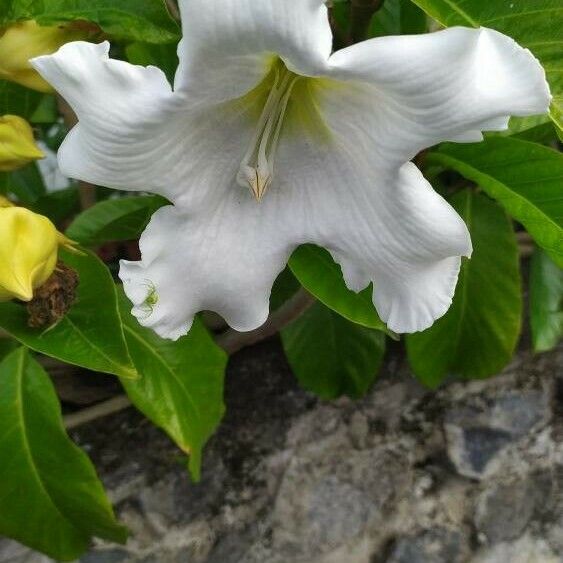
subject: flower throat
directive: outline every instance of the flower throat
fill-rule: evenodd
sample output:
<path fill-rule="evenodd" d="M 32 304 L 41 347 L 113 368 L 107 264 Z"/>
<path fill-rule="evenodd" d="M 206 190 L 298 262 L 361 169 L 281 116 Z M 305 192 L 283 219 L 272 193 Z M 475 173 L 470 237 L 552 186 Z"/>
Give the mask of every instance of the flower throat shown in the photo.
<path fill-rule="evenodd" d="M 246 153 L 243 158 L 236 178 L 239 185 L 250 189 L 257 201 L 261 200 L 271 184 L 273 177 L 275 156 L 284 119 L 293 88 L 300 77 L 296 74 L 289 71 L 282 62 L 275 69 L 275 78 L 268 97 L 258 121 L 256 128 Z"/>

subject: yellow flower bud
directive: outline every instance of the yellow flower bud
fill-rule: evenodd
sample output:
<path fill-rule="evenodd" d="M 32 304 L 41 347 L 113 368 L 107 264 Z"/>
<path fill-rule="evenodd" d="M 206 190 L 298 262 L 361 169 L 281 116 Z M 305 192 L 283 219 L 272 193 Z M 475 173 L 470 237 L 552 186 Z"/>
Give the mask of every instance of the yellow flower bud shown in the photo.
<path fill-rule="evenodd" d="M 50 85 L 29 65 L 29 59 L 39 56 L 51 54 L 55 52 L 64 44 L 68 42 L 87 38 L 88 33 L 70 24 L 50 27 L 39 26 L 35 21 L 30 20 L 13 24 L 6 28 L 0 38 L 0 78 L 12 81 L 36 90 L 49 93 L 54 91 Z"/>
<path fill-rule="evenodd" d="M 14 170 L 22 167 L 34 160 L 41 159 L 44 155 L 35 143 L 33 132 L 29 124 L 21 117 L 10 115 L 6 115 L 0 118 L 0 171 L 2 172 Z"/>
<path fill-rule="evenodd" d="M 59 233 L 51 221 L 47 218 L 20 207 L 0 207 L 0 302 L 18 298 L 23 301 L 32 301 L 34 289 L 43 285 L 52 274 L 57 264 L 59 241 Z"/>
<path fill-rule="evenodd" d="M 12 207 L 14 204 L 9 200 L 3 196 L 0 196 L 0 208 L 8 207 Z"/>

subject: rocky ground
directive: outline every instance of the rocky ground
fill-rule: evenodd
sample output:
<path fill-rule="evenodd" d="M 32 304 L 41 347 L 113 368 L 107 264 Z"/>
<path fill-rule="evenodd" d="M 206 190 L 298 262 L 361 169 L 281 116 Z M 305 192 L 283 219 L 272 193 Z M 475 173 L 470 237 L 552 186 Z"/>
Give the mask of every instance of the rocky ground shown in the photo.
<path fill-rule="evenodd" d="M 323 404 L 297 387 L 276 340 L 239 353 L 231 361 L 227 389 L 228 416 L 206 451 L 202 483 L 191 484 L 177 450 L 164 435 L 131 409 L 74 432 L 75 439 L 90 453 L 116 505 L 120 517 L 133 533 L 126 547 L 97 544 L 80 561 L 90 563 L 563 563 L 563 348 L 537 357 L 522 351 L 503 374 L 492 380 L 450 384 L 437 392 L 428 392 L 415 382 L 399 352 L 391 353 L 379 381 L 367 398 L 355 403 L 346 399 Z M 0 540 L 0 562 L 37 563 L 48 560 L 6 540 Z"/>

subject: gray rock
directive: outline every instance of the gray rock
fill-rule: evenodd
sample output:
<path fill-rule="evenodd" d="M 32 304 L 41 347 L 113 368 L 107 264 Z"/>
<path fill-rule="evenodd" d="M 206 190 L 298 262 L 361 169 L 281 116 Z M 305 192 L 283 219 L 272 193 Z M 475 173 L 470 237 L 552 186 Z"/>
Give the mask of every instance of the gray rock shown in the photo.
<path fill-rule="evenodd" d="M 126 547 L 97 542 L 81 563 L 563 563 L 563 407 L 563 390 L 554 393 L 554 374 L 563 373 L 563 349 L 537 356 L 522 351 L 501 378 L 447 385 L 434 394 L 421 389 L 412 377 L 401 354 L 392 355 L 370 394 L 362 401 L 341 400 L 322 403 L 298 388 L 277 342 L 273 341 L 232 356 L 227 381 L 227 417 L 206 449 L 201 484 L 192 483 L 173 443 L 132 409 L 79 429 L 75 437 L 89 452 L 116 505 L 117 515 L 132 532 Z M 0 563 L 49 563 L 49 559 L 13 542 L 0 539 Z"/>
<path fill-rule="evenodd" d="M 536 390 L 525 390 L 521 391 L 505 393 L 484 401 L 481 397 L 472 397 L 463 406 L 456 405 L 446 413 L 444 425 L 448 454 L 460 475 L 480 479 L 494 472 L 497 467 L 500 456 L 507 448 L 529 434 L 533 430 L 546 424 L 551 414 L 548 395 L 542 391 Z"/>
<path fill-rule="evenodd" d="M 477 499 L 475 522 L 477 530 L 487 538 L 488 542 L 493 543 L 517 539 L 524 531 L 534 512 L 535 506 L 535 497 L 533 485 L 528 478 L 497 484 L 483 492 Z"/>
<path fill-rule="evenodd" d="M 278 494 L 274 511 L 274 546 L 287 556 L 288 560 L 315 556 L 332 551 L 342 544 L 356 538 L 384 519 L 388 507 L 402 495 L 411 484 L 412 475 L 405 455 L 384 448 L 362 451 L 348 451 L 345 455 L 328 442 L 325 449 L 316 444 L 314 448 L 302 452 L 299 458 L 294 459 L 286 473 Z"/>
<path fill-rule="evenodd" d="M 460 563 L 466 559 L 468 549 L 466 540 L 460 531 L 438 528 L 422 531 L 415 535 L 402 537 L 395 540 L 388 557 L 385 558 L 385 563 Z"/>
<path fill-rule="evenodd" d="M 543 538 L 535 538 L 530 535 L 526 535 L 515 542 L 504 542 L 478 552 L 470 561 L 470 563 L 561 563 L 562 559 L 560 555 L 555 553 Z"/>
<path fill-rule="evenodd" d="M 80 563 L 121 563 L 127 561 L 129 556 L 128 552 L 124 549 L 108 549 L 106 550 L 92 551 L 80 558 Z"/>

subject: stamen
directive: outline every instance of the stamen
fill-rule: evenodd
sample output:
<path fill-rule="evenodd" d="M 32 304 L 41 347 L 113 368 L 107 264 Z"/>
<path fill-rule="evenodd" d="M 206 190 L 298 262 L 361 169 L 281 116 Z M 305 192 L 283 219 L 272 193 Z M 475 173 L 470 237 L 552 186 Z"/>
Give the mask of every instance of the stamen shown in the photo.
<path fill-rule="evenodd" d="M 273 178 L 275 156 L 286 111 L 293 88 L 299 77 L 285 68 L 276 71 L 275 80 L 259 120 L 248 149 L 241 163 L 237 177 L 237 182 L 240 186 L 249 188 L 259 202 L 270 186 Z"/>

